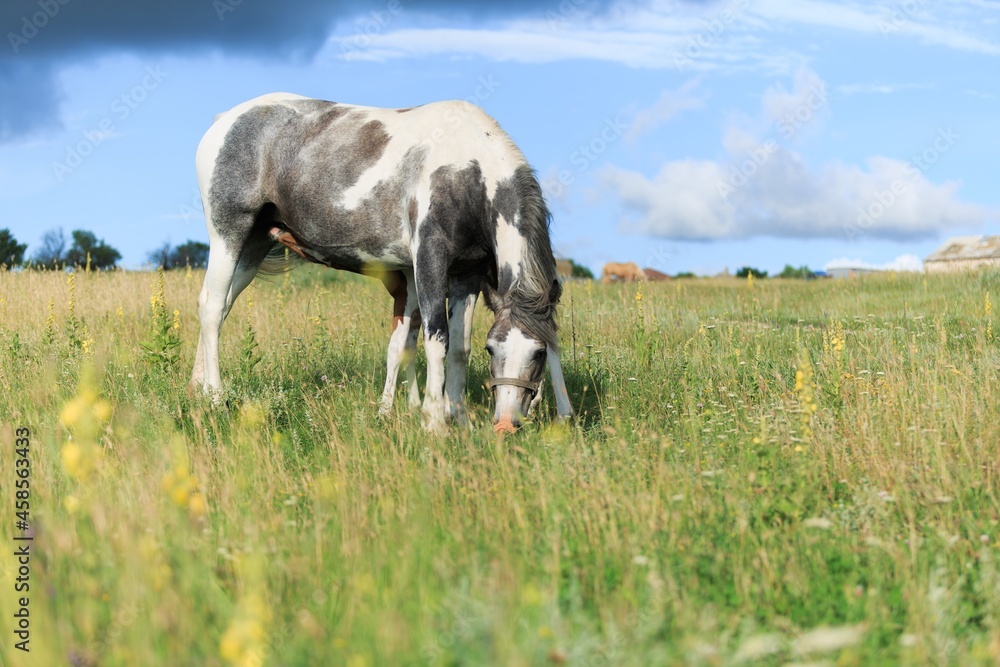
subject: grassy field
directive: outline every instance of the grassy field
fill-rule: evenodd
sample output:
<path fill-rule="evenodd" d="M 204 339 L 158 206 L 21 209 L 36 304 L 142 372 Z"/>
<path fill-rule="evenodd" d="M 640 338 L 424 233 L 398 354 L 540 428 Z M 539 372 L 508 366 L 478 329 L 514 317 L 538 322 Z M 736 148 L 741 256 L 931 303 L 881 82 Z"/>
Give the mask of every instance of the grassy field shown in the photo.
<path fill-rule="evenodd" d="M 198 272 L 169 272 L 160 291 L 155 273 L 0 273 L 0 543 L 0 661 L 5 665 L 670 665 L 995 665 L 1000 657 L 1000 478 L 1000 327 L 990 299 L 1000 299 L 1000 274 L 887 276 L 843 281 L 683 281 L 635 286 L 568 285 L 560 312 L 564 367 L 578 417 L 570 427 L 555 426 L 550 398 L 537 421 L 506 440 L 494 436 L 488 423 L 484 341 L 490 315 L 480 306 L 469 376 L 474 427 L 429 437 L 406 407 L 402 386 L 391 418 L 377 419 L 390 321 L 390 301 L 379 284 L 307 268 L 257 284 L 238 303 L 223 330 L 222 363 L 227 399 L 220 407 L 186 391 L 197 331 Z M 14 650 L 15 433 L 17 427 L 31 428 L 31 654 Z"/>

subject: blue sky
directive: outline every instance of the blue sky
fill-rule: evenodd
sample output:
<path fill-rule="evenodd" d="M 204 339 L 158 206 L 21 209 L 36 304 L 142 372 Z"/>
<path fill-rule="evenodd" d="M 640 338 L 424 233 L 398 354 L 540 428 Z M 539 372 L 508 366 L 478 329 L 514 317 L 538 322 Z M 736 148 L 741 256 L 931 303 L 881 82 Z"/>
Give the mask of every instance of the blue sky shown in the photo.
<path fill-rule="evenodd" d="M 6 37 L 0 51 L 0 202 L 7 226 L 33 253 L 43 232 L 56 227 L 89 229 L 122 251 L 125 266 L 140 266 L 149 251 L 166 241 L 207 240 L 193 166 L 195 147 L 216 114 L 261 93 L 284 91 L 357 104 L 401 108 L 444 98 L 474 100 L 498 120 L 537 169 L 554 214 L 553 233 L 557 252 L 598 270 L 605 261 L 632 261 L 664 271 L 710 274 L 748 264 L 774 272 L 787 263 L 818 268 L 845 258 L 875 265 L 912 266 L 951 235 L 1000 233 L 997 157 L 1000 152 L 1000 2 L 993 0 L 870 3 L 778 0 L 511 3 L 484 13 L 475 3 L 402 1 L 330 4 L 290 1 L 277 19 L 256 0 L 176 3 L 180 17 L 100 14 L 102 2 L 59 5 L 15 0 L 0 15 Z M 27 26 L 47 7 L 50 15 L 35 32 Z"/>

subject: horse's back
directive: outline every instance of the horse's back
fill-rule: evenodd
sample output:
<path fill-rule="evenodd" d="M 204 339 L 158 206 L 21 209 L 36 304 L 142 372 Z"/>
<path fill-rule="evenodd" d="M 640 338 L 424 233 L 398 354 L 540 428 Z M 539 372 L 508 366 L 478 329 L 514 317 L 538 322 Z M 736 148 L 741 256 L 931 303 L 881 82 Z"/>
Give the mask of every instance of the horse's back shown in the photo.
<path fill-rule="evenodd" d="M 198 151 L 198 176 L 207 207 L 222 211 L 211 223 L 246 228 L 247 222 L 235 222 L 225 211 L 253 211 L 271 203 L 278 214 L 275 220 L 293 231 L 304 244 L 328 250 L 327 258 L 347 266 L 373 259 L 404 267 L 412 262 L 408 248 L 419 221 L 427 216 L 434 191 L 444 188 L 482 189 L 483 196 L 492 196 L 498 185 L 526 162 L 499 124 L 477 106 L 464 101 L 436 102 L 405 109 L 387 109 L 330 102 L 277 92 L 246 101 L 221 115 L 204 137 Z M 482 202 L 467 209 L 482 210 Z M 457 199 L 470 201 L 464 192 Z"/>
<path fill-rule="evenodd" d="M 382 108 L 326 101 L 289 93 L 269 93 L 244 102 L 217 116 L 214 124 L 206 133 L 199 147 L 199 157 L 212 158 L 217 156 L 220 145 L 238 121 L 248 122 L 251 116 L 259 128 L 264 129 L 268 124 L 283 125 L 304 144 L 320 139 L 324 133 L 338 132 L 372 123 L 378 123 L 391 139 L 410 145 L 424 143 L 432 153 L 436 152 L 460 159 L 463 152 L 473 156 L 495 153 L 507 153 L 523 163 L 523 156 L 497 122 L 480 107 L 463 100 L 438 101 L 407 108 Z M 291 123 L 275 113 L 275 109 L 289 112 L 296 120 Z"/>

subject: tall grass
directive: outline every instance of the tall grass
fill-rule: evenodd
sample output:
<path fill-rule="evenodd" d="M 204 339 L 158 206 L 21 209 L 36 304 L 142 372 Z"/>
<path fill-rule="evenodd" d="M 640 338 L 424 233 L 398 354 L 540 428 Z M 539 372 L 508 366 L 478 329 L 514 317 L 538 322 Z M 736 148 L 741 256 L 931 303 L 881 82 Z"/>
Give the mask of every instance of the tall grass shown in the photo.
<path fill-rule="evenodd" d="M 553 424 L 554 403 L 516 436 L 498 440 L 488 424 L 487 355 L 475 344 L 469 378 L 473 427 L 428 436 L 401 399 L 388 420 L 376 417 L 391 317 L 389 300 L 379 284 L 305 268 L 292 276 L 255 284 L 252 308 L 241 298 L 223 331 L 221 354 L 226 394 L 220 406 L 186 390 L 197 332 L 198 272 L 140 273 L 78 273 L 70 286 L 64 273 L 0 272 L 0 542 L 12 551 L 14 428 L 32 428 L 32 652 L 28 660 L 12 647 L 8 609 L 15 609 L 13 558 L 0 557 L 3 665 L 572 665 L 995 664 L 1000 654 L 1000 571 L 997 548 L 1000 347 L 995 339 L 992 306 L 1000 287 L 997 274 L 877 277 L 840 281 L 683 281 L 635 286 L 567 285 L 560 314 L 564 367 L 578 417 L 567 428 Z M 485 336 L 490 315 L 480 307 L 474 341 Z"/>

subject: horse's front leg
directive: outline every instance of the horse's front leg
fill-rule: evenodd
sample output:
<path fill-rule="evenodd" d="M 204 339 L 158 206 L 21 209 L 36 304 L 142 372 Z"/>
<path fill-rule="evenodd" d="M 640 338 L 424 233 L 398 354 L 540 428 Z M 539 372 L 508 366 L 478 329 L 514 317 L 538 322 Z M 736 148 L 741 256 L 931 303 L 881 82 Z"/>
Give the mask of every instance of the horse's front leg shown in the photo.
<path fill-rule="evenodd" d="M 449 333 L 450 346 L 448 350 L 446 370 L 446 397 L 449 417 L 459 424 L 467 423 L 465 400 L 468 361 L 471 350 L 472 322 L 476 301 L 479 295 L 481 278 L 477 276 L 454 278 L 449 282 L 448 311 Z"/>
<path fill-rule="evenodd" d="M 423 427 L 428 430 L 442 430 L 445 424 L 446 406 L 444 396 L 445 374 L 445 364 L 449 343 L 449 336 L 446 300 L 448 287 L 447 264 L 439 248 L 423 239 L 416 258 L 415 275 L 419 307 L 424 331 L 427 366 L 426 384 L 423 405 Z"/>
<path fill-rule="evenodd" d="M 573 414 L 571 402 L 567 391 L 561 363 L 560 354 L 558 349 L 548 345 L 547 350 L 547 361 L 556 401 L 557 413 L 560 420 L 565 420 L 570 418 Z"/>

